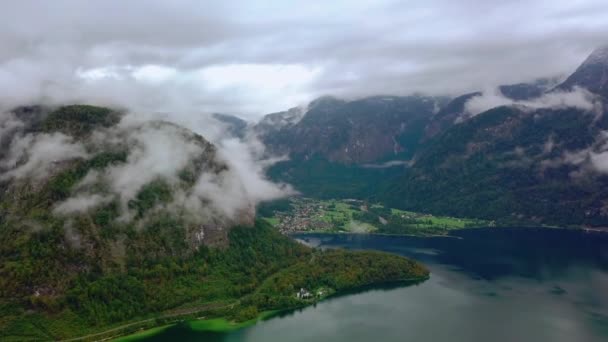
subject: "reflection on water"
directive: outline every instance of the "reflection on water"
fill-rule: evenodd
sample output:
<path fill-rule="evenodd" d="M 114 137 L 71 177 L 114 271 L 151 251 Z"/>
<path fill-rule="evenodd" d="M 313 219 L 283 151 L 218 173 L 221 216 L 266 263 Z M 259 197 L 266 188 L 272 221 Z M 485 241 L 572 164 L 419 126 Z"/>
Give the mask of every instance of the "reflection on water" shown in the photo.
<path fill-rule="evenodd" d="M 559 230 L 488 229 L 458 232 L 458 238 L 427 238 L 348 235 L 317 235 L 295 236 L 310 244 L 328 248 L 377 249 L 405 255 L 423 261 L 432 271 L 431 279 L 421 284 L 406 287 L 379 289 L 331 299 L 317 305 L 275 318 L 247 329 L 227 334 L 196 333 L 178 326 L 152 340 L 214 341 L 478 341 L 608 341 L 608 235 Z"/>

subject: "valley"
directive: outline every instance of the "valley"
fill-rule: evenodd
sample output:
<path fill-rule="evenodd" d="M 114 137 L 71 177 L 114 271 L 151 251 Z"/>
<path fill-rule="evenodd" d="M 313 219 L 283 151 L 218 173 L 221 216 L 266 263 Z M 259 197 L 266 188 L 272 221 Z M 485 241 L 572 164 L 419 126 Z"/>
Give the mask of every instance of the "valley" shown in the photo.
<path fill-rule="evenodd" d="M 486 2 L 415 1 L 344 1 L 319 3 L 266 1 L 160 1 L 150 2 L 21 0 L 4 5 L 0 22 L 0 214 L 0 342 L 94 341 L 267 342 L 319 341 L 342 342 L 479 342 L 608 342 L 608 115 L 608 7 L 606 0 Z"/>
<path fill-rule="evenodd" d="M 366 233 L 396 235 L 429 236 L 447 235 L 451 230 L 470 228 L 495 227 L 497 222 L 486 220 L 457 218 L 445 216 L 437 216 L 385 207 L 382 204 L 353 199 L 335 200 L 337 199 L 324 200 L 302 197 L 295 197 L 276 203 L 266 204 L 262 213 L 270 216 L 262 218 L 274 226 L 283 234 L 302 233 Z"/>

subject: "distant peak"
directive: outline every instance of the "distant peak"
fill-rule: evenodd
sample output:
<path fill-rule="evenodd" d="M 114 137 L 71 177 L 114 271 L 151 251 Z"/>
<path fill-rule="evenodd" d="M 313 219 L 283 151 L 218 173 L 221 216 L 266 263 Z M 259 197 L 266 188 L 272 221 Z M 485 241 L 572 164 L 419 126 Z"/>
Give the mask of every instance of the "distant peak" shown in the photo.
<path fill-rule="evenodd" d="M 589 56 L 584 63 L 585 64 L 590 64 L 603 63 L 608 64 L 608 44 L 599 47 L 594 50 Z"/>
<path fill-rule="evenodd" d="M 603 45 L 603 46 L 596 48 L 578 68 L 562 84 L 557 87 L 557 89 L 568 90 L 572 90 L 576 86 L 584 88 L 594 93 L 602 96 L 608 99 L 608 45 Z"/>
<path fill-rule="evenodd" d="M 335 105 L 344 103 L 344 101 L 332 96 L 326 95 L 327 96 L 323 96 L 316 99 L 311 102 L 310 103 L 308 108 L 311 109 L 318 106 L 322 106 Z"/>

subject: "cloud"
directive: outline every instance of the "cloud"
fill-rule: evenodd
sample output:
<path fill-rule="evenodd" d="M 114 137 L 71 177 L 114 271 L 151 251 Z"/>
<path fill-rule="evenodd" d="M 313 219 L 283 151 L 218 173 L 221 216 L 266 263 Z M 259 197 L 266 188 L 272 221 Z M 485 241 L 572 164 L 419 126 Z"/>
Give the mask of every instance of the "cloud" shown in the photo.
<path fill-rule="evenodd" d="M 20 120 L 12 113 L 3 113 L 0 117 L 0 143 L 2 143 L 5 139 L 9 139 L 11 134 L 17 131 L 24 126 L 24 123 Z"/>
<path fill-rule="evenodd" d="M 7 170 L 7 171 L 0 175 L 0 180 L 16 178 L 32 177 L 35 179 L 40 179 L 47 176 L 63 162 L 78 158 L 86 158 L 88 154 L 82 144 L 74 142 L 72 138 L 60 133 L 56 133 L 50 134 L 43 133 L 39 134 L 29 134 L 16 136 L 11 143 L 6 157 L 0 161 L 0 167 Z"/>
<path fill-rule="evenodd" d="M 532 100 L 524 101 L 518 101 L 507 98 L 497 89 L 483 92 L 481 95 L 475 96 L 468 100 L 465 104 L 465 117 L 458 117 L 459 121 L 475 116 L 488 110 L 494 108 L 501 106 L 519 106 L 525 108 L 535 109 L 542 108 L 567 108 L 569 107 L 581 109 L 587 111 L 593 111 L 597 110 L 601 114 L 601 102 L 596 100 L 595 96 L 584 89 L 578 87 L 571 91 L 554 91 L 546 93 L 540 97 Z"/>
<path fill-rule="evenodd" d="M 6 5 L 0 16 L 0 41 L 4 42 L 0 56 L 0 102 L 4 106 L 45 101 L 63 102 L 138 103 L 140 109 L 163 108 L 242 113 L 253 119 L 263 114 L 298 106 L 323 93 L 344 96 L 422 92 L 433 94 L 459 94 L 502 84 L 520 82 L 572 72 L 593 48 L 604 43 L 608 32 L 605 16 L 608 6 L 605 1 L 512 1 L 497 3 L 474 0 L 458 3 L 446 0 L 412 0 L 406 4 L 392 0 L 334 1 L 316 7 L 305 1 L 281 2 L 255 2 L 227 1 L 203 4 L 193 0 L 133 2 L 126 3 L 117 1 L 91 2 L 59 0 L 48 3 L 26 0 Z"/>
<path fill-rule="evenodd" d="M 62 215 L 69 215 L 77 213 L 85 212 L 98 206 L 104 204 L 108 203 L 112 200 L 112 196 L 104 196 L 97 194 L 88 195 L 86 194 L 83 194 L 72 197 L 56 206 L 53 211 L 55 214 Z"/>
<path fill-rule="evenodd" d="M 608 131 L 602 131 L 597 135 L 594 143 L 590 146 L 579 150 L 571 151 L 565 151 L 560 157 L 542 161 L 541 166 L 544 168 L 554 168 L 559 167 L 565 164 L 578 166 L 580 169 L 571 175 L 578 177 L 585 176 L 590 172 L 594 172 L 602 174 L 608 174 Z M 550 141 L 553 144 L 552 138 Z"/>
<path fill-rule="evenodd" d="M 276 161 L 276 157 L 267 157 L 263 145 L 252 135 L 241 140 L 233 138 L 228 133 L 226 127 L 207 114 L 183 112 L 168 113 L 128 112 L 117 126 L 97 129 L 90 137 L 81 138 L 77 141 L 61 133 L 47 133 L 38 131 L 31 125 L 37 121 L 25 122 L 13 114 L 7 114 L 0 119 L 0 128 L 2 145 L 0 149 L 0 180 L 24 179 L 29 182 L 36 181 L 46 182 L 49 176 L 69 167 L 71 160 L 77 159 L 86 160 L 103 151 L 128 151 L 126 162 L 109 165 L 102 170 L 91 169 L 80 182 L 71 188 L 71 197 L 54 206 L 53 213 L 63 217 L 85 212 L 115 200 L 121 205 L 123 215 L 119 219 L 129 221 L 136 217 L 134 210 L 128 205 L 148 183 L 161 180 L 173 189 L 172 201 L 151 209 L 171 210 L 198 223 L 220 222 L 224 226 L 240 223 L 250 223 L 255 213 L 255 207 L 259 202 L 283 197 L 295 193 L 289 185 L 272 183 L 264 176 L 264 169 Z M 193 173 L 193 187 L 185 186 L 180 176 L 186 169 Z M 213 144 L 206 142 L 197 133 L 209 138 Z"/>
<path fill-rule="evenodd" d="M 203 147 L 199 145 L 179 127 L 171 125 L 163 125 L 153 122 L 136 126 L 130 125 L 121 126 L 115 131 L 110 131 L 110 137 L 116 133 L 119 139 L 123 135 L 125 145 L 129 147 L 129 154 L 126 163 L 112 166 L 106 170 L 103 176 L 109 183 L 113 192 L 118 193 L 125 207 L 129 200 L 132 200 L 142 187 L 156 179 L 163 179 L 174 185 L 178 180 L 178 173 L 185 168 L 193 159 L 206 152 Z"/>
<path fill-rule="evenodd" d="M 595 170 L 602 173 L 608 173 L 608 151 L 601 151 L 603 152 L 595 153 L 591 153 L 589 157 L 590 157 L 590 159 L 591 163 Z"/>
<path fill-rule="evenodd" d="M 259 159 L 263 152 L 263 146 L 251 137 L 246 142 L 233 138 L 219 139 L 227 136 L 223 126 L 215 124 L 212 128 L 205 126 L 204 131 L 215 140 L 216 147 L 197 140 L 192 132 L 175 125 L 160 121 L 149 121 L 156 116 L 148 116 L 129 114 L 118 127 L 95 136 L 96 144 L 110 142 L 116 145 L 129 146 L 129 153 L 126 163 L 112 166 L 102 172 L 92 171 L 79 186 L 86 191 L 86 183 L 91 184 L 100 181 L 109 184 L 112 193 L 117 194 L 127 215 L 123 215 L 122 219 L 130 220 L 133 213 L 129 213 L 128 204 L 146 184 L 156 180 L 163 180 L 175 190 L 174 202 L 168 204 L 168 208 L 187 208 L 191 213 L 190 217 L 206 219 L 204 215 L 213 215 L 235 220 L 244 215 L 253 216 L 256 205 L 262 201 L 280 198 L 293 193 L 291 187 L 283 184 L 275 184 L 265 178 L 264 169 L 266 162 Z M 180 173 L 201 158 L 205 165 L 196 176 L 196 182 L 192 189 L 185 190 L 179 189 Z M 205 116 L 189 122 L 196 130 L 197 124 L 215 122 Z M 186 123 L 193 118 L 187 116 L 182 118 Z"/>
<path fill-rule="evenodd" d="M 409 166 L 411 163 L 411 161 L 401 160 L 391 160 L 393 161 L 388 161 L 383 163 L 377 164 L 363 164 L 362 167 L 367 168 L 374 168 L 378 169 L 387 168 L 398 166 Z"/>

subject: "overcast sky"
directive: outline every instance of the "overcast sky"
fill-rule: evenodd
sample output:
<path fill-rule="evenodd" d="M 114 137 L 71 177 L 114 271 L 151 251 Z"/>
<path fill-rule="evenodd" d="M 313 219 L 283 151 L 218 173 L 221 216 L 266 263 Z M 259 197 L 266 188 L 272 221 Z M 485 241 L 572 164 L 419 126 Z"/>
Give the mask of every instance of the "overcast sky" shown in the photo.
<path fill-rule="evenodd" d="M 316 96 L 328 94 L 349 97 L 378 94 L 406 94 L 414 92 L 457 95 L 464 92 L 543 77 L 569 74 L 596 46 L 608 43 L 608 0 L 510 0 L 316 1 L 168 1 L 88 1 L 76 0 L 30 1 L 4 1 L 0 15 L 0 100 L 4 106 L 39 101 L 83 101 L 133 106 L 148 110 L 169 111 L 180 110 L 234 113 L 252 120 L 266 113 L 304 104 Z"/>

